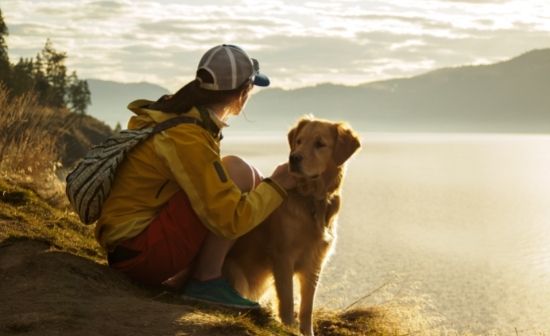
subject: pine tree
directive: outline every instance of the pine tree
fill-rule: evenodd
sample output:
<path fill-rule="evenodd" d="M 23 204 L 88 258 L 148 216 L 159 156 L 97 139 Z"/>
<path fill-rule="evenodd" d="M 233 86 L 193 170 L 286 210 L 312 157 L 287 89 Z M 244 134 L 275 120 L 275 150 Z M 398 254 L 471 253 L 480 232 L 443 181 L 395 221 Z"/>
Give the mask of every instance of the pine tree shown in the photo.
<path fill-rule="evenodd" d="M 50 89 L 47 95 L 47 105 L 54 107 L 62 107 L 66 106 L 65 101 L 67 86 L 67 79 L 65 61 L 67 57 L 66 53 L 56 51 L 53 47 L 51 40 L 48 39 L 40 55 L 44 63 L 45 69 L 45 77 L 50 85 Z"/>
<path fill-rule="evenodd" d="M 8 34 L 8 29 L 3 19 L 2 12 L 0 9 L 0 84 L 4 83 L 10 91 L 10 96 L 14 97 L 33 90 L 37 95 L 39 103 L 45 106 L 60 108 L 68 107 L 75 113 L 85 114 L 87 106 L 91 105 L 91 94 L 87 82 L 79 79 L 74 71 L 68 77 L 65 62 L 67 58 L 67 53 L 55 50 L 50 39 L 46 41 L 43 49 L 37 54 L 35 59 L 25 59 L 21 58 L 17 64 L 13 65 L 9 62 L 8 49 L 5 38 Z"/>
<path fill-rule="evenodd" d="M 39 52 L 36 56 L 34 63 L 34 67 L 32 73 L 34 80 L 34 89 L 38 97 L 40 104 L 47 105 L 51 89 L 48 80 L 44 71 L 44 64 L 41 56 Z"/>
<path fill-rule="evenodd" d="M 91 104 L 91 94 L 88 85 L 87 81 L 83 80 L 79 80 L 77 76 L 75 71 L 73 71 L 68 79 L 68 83 L 67 100 L 72 112 L 81 114 L 85 114 L 87 106 Z"/>
<path fill-rule="evenodd" d="M 11 71 L 8 53 L 8 47 L 5 38 L 8 34 L 8 29 L 5 23 L 3 18 L 1 8 L 0 11 L 0 82 L 4 82 L 6 85 L 10 85 L 10 75 Z"/>
<path fill-rule="evenodd" d="M 11 70 L 11 79 L 9 83 L 11 92 L 11 96 L 17 96 L 33 90 L 35 84 L 35 80 L 33 75 L 34 63 L 32 59 L 28 59 L 20 58 L 17 64 L 14 65 Z"/>

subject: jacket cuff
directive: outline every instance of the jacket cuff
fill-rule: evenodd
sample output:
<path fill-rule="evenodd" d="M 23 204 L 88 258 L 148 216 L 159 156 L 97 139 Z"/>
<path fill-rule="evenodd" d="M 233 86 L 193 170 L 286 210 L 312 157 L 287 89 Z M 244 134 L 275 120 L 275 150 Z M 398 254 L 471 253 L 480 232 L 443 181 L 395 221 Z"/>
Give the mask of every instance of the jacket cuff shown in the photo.
<path fill-rule="evenodd" d="M 274 181 L 270 178 L 265 178 L 261 181 L 264 182 L 266 182 L 268 184 L 278 192 L 283 199 L 284 199 L 287 197 L 287 193 L 285 189 L 278 184 L 278 183 Z"/>

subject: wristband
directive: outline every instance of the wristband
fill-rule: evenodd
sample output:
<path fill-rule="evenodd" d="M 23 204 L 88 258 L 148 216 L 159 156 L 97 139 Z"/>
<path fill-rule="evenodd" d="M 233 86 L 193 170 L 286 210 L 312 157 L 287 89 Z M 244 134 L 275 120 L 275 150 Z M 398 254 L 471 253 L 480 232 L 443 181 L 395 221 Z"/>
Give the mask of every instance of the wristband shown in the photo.
<path fill-rule="evenodd" d="M 280 194 L 283 199 L 287 197 L 287 193 L 285 189 L 276 182 L 270 178 L 268 177 L 269 178 L 265 178 L 261 181 L 267 183 L 271 186 Z"/>

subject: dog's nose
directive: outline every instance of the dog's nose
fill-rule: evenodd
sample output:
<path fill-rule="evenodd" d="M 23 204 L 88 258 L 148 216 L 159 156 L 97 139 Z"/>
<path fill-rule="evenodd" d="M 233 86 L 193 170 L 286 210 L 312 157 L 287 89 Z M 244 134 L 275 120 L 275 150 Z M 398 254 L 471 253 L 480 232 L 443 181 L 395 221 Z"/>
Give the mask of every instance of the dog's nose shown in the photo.
<path fill-rule="evenodd" d="M 301 155 L 297 154 L 291 154 L 289 157 L 290 170 L 295 172 L 299 172 L 300 170 L 300 162 L 301 162 L 303 158 Z"/>
<path fill-rule="evenodd" d="M 300 163 L 302 161 L 303 157 L 301 155 L 297 154 L 291 154 L 289 157 L 289 163 L 292 165 L 296 165 Z"/>

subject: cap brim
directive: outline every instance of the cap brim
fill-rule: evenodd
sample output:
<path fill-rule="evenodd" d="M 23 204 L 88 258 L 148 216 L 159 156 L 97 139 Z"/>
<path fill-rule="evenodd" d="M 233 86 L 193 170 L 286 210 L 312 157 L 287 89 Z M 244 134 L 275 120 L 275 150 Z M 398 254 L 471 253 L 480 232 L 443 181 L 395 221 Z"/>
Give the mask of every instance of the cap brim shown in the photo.
<path fill-rule="evenodd" d="M 270 81 L 268 77 L 266 75 L 259 73 L 257 73 L 254 77 L 254 79 L 253 84 L 257 86 L 264 87 L 266 87 L 270 85 Z"/>

